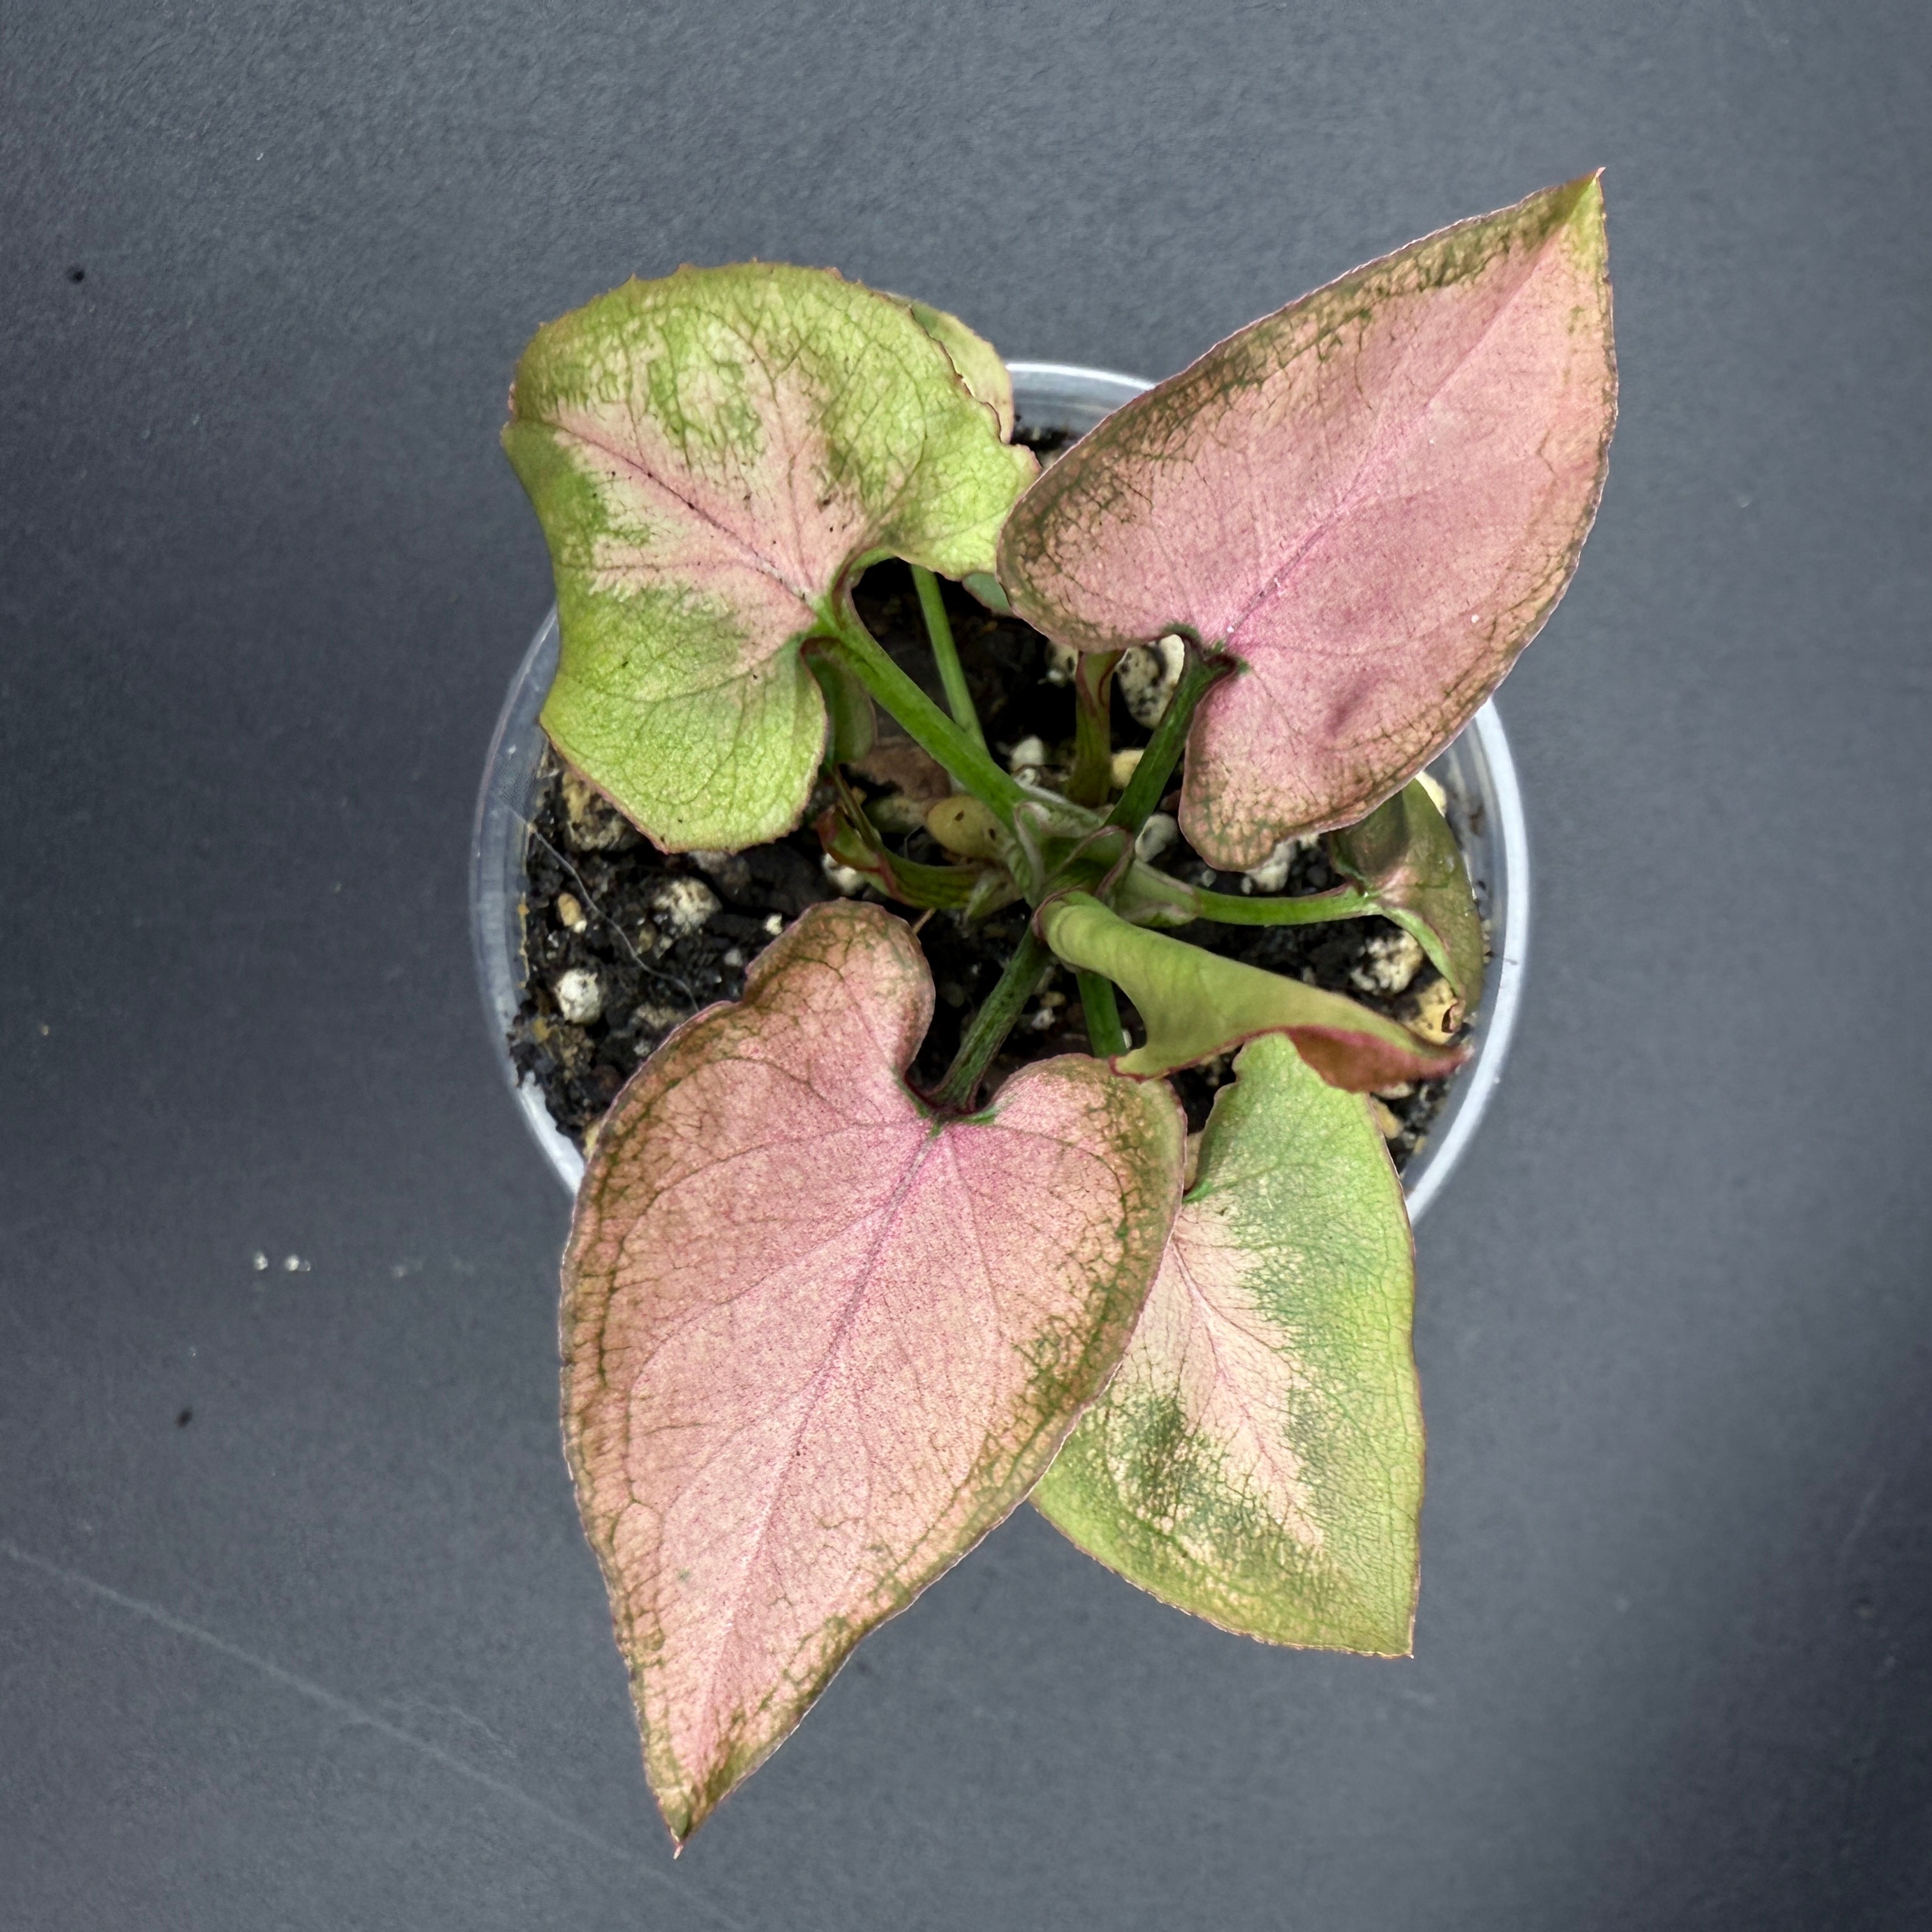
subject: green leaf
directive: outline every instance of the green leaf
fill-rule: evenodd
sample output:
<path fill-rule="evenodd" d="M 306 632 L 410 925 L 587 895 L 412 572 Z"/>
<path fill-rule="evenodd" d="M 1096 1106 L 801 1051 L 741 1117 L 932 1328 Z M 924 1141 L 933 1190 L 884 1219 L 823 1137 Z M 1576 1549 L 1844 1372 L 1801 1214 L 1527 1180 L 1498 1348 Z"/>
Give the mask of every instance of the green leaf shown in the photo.
<path fill-rule="evenodd" d="M 1084 651 L 1113 650 L 1180 630 L 1234 656 L 1244 668 L 1203 703 L 1190 740 L 1180 822 L 1196 849 L 1224 871 L 1259 865 L 1285 836 L 1348 824 L 1387 796 L 1456 736 L 1543 623 L 1570 580 L 1601 493 L 1616 394 L 1602 195 L 1592 176 L 1417 242 L 1244 328 L 1184 371 L 1118 410 L 1057 460 L 1017 506 L 1002 536 L 999 574 L 1018 614 L 1053 638 Z"/>
<path fill-rule="evenodd" d="M 956 316 L 916 300 L 903 298 L 914 316 L 945 349 L 962 381 L 974 398 L 994 410 L 1003 440 L 1010 440 L 1016 425 L 1012 380 L 1004 362 L 992 344 L 975 333 Z"/>
<path fill-rule="evenodd" d="M 976 398 L 994 410 L 1003 440 L 1010 442 L 1016 424 L 1011 376 L 998 351 L 952 314 L 906 298 L 910 312 L 946 349 L 962 382 Z M 996 576 L 990 570 L 968 572 L 960 580 L 965 588 L 984 606 L 1004 614 L 1011 606 Z"/>
<path fill-rule="evenodd" d="M 964 586 L 985 607 L 1003 615 L 1011 611 L 1011 603 L 997 578 L 990 572 L 970 572 L 961 580 Z"/>
<path fill-rule="evenodd" d="M 542 520 L 556 572 L 562 658 L 542 722 L 562 755 L 666 849 L 736 849 L 780 836 L 798 824 L 825 741 L 826 708 L 799 650 L 807 635 L 830 632 L 851 579 L 868 560 L 894 554 L 954 577 L 991 568 L 1000 524 L 1036 466 L 1030 454 L 1002 442 L 992 411 L 969 394 L 944 349 L 903 304 L 820 270 L 752 264 L 628 283 L 540 330 L 519 362 L 503 443 Z"/>
<path fill-rule="evenodd" d="M 1234 1631 L 1274 1642 L 1397 1655 L 1411 1650 L 1424 1439 L 1411 1342 L 1413 1255 L 1400 1186 L 1364 1101 L 1323 1084 L 1282 1040 L 1269 1038 L 1244 1049 L 1234 1084 L 1220 1089 L 1202 1142 L 1198 1178 L 1185 1200 L 1120 1370 L 1072 1433 L 1034 1495 L 1036 1504 L 1073 1542 L 1150 1594 Z"/>
<path fill-rule="evenodd" d="M 1042 935 L 1056 955 L 1076 968 L 1103 974 L 1129 995 L 1148 1030 L 1144 1046 L 1113 1061 L 1117 1071 L 1143 1078 L 1158 1076 L 1219 1055 L 1262 1034 L 1285 1033 L 1310 1065 L 1330 1085 L 1363 1093 L 1408 1080 L 1438 1077 L 1462 1062 L 1467 1048 L 1434 1046 L 1350 999 L 1228 958 L 1122 920 L 1088 895 L 1073 892 L 1045 902 L 1037 915 Z"/>
<path fill-rule="evenodd" d="M 1480 1000 L 1486 959 L 1485 938 L 1466 869 L 1454 836 L 1422 781 L 1413 780 L 1358 824 L 1330 835 L 1330 853 L 1336 867 L 1375 896 L 1380 912 L 1411 933 L 1449 984 L 1464 1010 L 1472 1010 Z"/>

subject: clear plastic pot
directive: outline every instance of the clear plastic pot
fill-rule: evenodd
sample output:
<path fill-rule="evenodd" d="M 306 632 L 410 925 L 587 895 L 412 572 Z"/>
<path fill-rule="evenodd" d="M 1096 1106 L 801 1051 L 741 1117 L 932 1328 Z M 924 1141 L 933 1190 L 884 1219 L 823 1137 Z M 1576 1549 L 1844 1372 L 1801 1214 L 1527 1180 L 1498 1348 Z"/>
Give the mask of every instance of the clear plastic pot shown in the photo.
<path fill-rule="evenodd" d="M 1502 723 L 1492 701 L 1430 768 L 1448 794 L 1449 818 L 1459 838 L 1490 928 L 1493 956 L 1481 1008 L 1472 1022 L 1475 1054 L 1453 1081 L 1442 1109 L 1404 1175 L 1412 1218 L 1419 1217 L 1442 1187 L 1474 1132 L 1502 1070 L 1520 1003 L 1529 931 L 1528 842 L 1516 776 Z M 542 622 L 512 681 L 490 747 L 475 820 L 470 880 L 472 940 L 487 1018 L 500 1066 L 532 1133 L 560 1180 L 574 1192 L 584 1172 L 581 1154 L 551 1121 L 538 1088 L 519 1079 L 506 1048 L 522 983 L 521 908 L 525 889 L 524 848 L 544 741 L 538 717 L 557 662 L 558 625 L 554 608 Z M 1018 362 L 1011 364 L 1018 412 L 1024 425 L 1082 433 L 1150 385 L 1131 376 L 1070 364 Z"/>

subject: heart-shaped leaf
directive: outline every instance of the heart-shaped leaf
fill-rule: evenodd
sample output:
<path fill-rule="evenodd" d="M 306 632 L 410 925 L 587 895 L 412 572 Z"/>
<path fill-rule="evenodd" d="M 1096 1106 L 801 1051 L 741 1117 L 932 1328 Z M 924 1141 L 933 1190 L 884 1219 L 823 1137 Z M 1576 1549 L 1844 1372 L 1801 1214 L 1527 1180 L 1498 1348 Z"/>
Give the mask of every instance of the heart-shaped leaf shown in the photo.
<path fill-rule="evenodd" d="M 1147 1028 L 1145 1043 L 1112 1063 L 1121 1073 L 1149 1078 L 1212 1058 L 1264 1033 L 1284 1033 L 1325 1082 L 1351 1091 L 1366 1092 L 1407 1080 L 1438 1077 L 1462 1063 L 1466 1048 L 1434 1046 L 1353 1000 L 1128 923 L 1086 894 L 1070 893 L 1043 903 L 1038 916 L 1042 934 L 1056 955 L 1078 969 L 1103 974 L 1128 994 Z"/>
<path fill-rule="evenodd" d="M 1268 1038 L 1244 1049 L 1234 1084 L 1221 1088 L 1202 1143 L 1199 1168 L 1119 1372 L 1071 1436 L 1034 1496 L 1038 1508 L 1076 1543 L 1151 1594 L 1233 1630 L 1273 1642 L 1400 1655 L 1411 1649 L 1424 1442 L 1411 1343 L 1413 1255 L 1400 1186 L 1364 1100 L 1323 1084 L 1283 1040 Z"/>
<path fill-rule="evenodd" d="M 1411 933 L 1451 988 L 1464 1010 L 1473 1009 L 1480 1000 L 1486 960 L 1485 938 L 1466 869 L 1454 836 L 1422 781 L 1412 780 L 1359 824 L 1330 835 L 1330 854 L 1338 869 L 1376 896 L 1384 915 Z"/>
<path fill-rule="evenodd" d="M 850 903 L 814 908 L 758 961 L 742 1002 L 704 1012 L 672 1034 L 619 1096 L 589 1160 L 564 1266 L 565 1438 L 587 1532 L 602 1562 L 644 1735 L 646 1767 L 668 1826 L 679 1842 L 786 1736 L 860 1638 L 949 1567 L 1024 1497 L 1117 1362 L 1159 1261 L 1179 1198 L 1184 1129 L 1169 1091 L 1118 1078 L 1084 1055 L 1038 1062 L 1013 1076 L 979 1116 L 938 1118 L 902 1081 L 933 1009 L 931 976 L 907 926 L 878 908 Z"/>
<path fill-rule="evenodd" d="M 1592 176 L 1419 241 L 1241 330 L 1186 370 L 1118 410 L 1056 461 L 1016 507 L 1002 536 L 999 574 L 1017 612 L 1053 638 L 1085 650 L 1112 650 L 1181 629 L 1232 653 L 1245 668 L 1208 696 L 1192 724 L 1180 818 L 1191 843 L 1220 869 L 1256 866 L 1287 836 L 1348 824 L 1386 796 L 1456 734 L 1542 624 L 1570 579 L 1600 495 L 1616 402 L 1602 199 Z"/>
<path fill-rule="evenodd" d="M 941 343 L 900 302 L 820 270 L 752 264 L 631 282 L 540 330 L 518 364 L 503 443 L 542 518 L 553 556 L 561 627 L 560 666 L 542 717 L 560 752 L 667 849 L 737 849 L 782 836 L 799 822 L 825 739 L 825 705 L 799 650 L 867 560 L 894 554 L 956 578 L 991 568 L 1000 521 L 1037 466 L 1030 453 L 1002 442 L 994 410 L 970 394 Z"/>

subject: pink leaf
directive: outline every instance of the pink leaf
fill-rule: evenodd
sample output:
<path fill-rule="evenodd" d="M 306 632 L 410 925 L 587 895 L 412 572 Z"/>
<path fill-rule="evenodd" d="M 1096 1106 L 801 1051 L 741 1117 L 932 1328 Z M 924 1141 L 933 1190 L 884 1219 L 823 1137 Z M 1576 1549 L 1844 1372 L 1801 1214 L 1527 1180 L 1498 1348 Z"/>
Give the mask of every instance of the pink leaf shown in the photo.
<path fill-rule="evenodd" d="M 1102 423 L 1041 476 L 1008 518 L 1000 543 L 1000 576 L 1018 612 L 1050 635 L 1086 651 L 1114 650 L 1184 628 L 1232 652 L 1245 668 L 1206 699 L 1192 728 L 1180 818 L 1190 842 L 1223 870 L 1258 865 L 1283 837 L 1352 823 L 1412 776 L 1466 724 L 1546 617 L 1569 580 L 1600 495 L 1616 388 L 1600 190 L 1593 176 L 1420 240 L 1249 326 Z"/>
<path fill-rule="evenodd" d="M 620 1096 L 590 1159 L 564 1264 L 565 1438 L 588 1534 L 602 1561 L 644 1736 L 646 1771 L 678 1842 L 785 1737 L 860 1637 L 948 1568 L 1024 1496 L 1117 1363 L 1156 1268 L 1180 1197 L 1184 1128 L 1171 1093 L 1074 1056 L 1033 1064 L 1012 1078 L 981 1115 L 938 1119 L 903 1083 L 933 1006 L 930 974 L 906 926 L 873 906 L 815 907 L 758 961 L 741 1003 L 701 1013 L 668 1039 Z"/>

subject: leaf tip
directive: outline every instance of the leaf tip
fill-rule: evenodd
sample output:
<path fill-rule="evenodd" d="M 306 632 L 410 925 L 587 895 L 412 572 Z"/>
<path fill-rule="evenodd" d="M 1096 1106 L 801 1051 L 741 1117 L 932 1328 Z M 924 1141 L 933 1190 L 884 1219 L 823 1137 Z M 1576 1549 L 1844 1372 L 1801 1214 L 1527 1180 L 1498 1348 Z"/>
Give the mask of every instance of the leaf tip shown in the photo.
<path fill-rule="evenodd" d="M 660 1816 L 671 1841 L 673 1859 L 679 1859 L 716 1807 L 716 1801 L 681 1792 L 661 1792 L 652 1787 Z"/>
<path fill-rule="evenodd" d="M 1562 238 L 1576 263 L 1585 274 L 1599 281 L 1607 282 L 1606 210 L 1602 185 L 1604 169 L 1600 167 L 1546 192 L 1550 218 L 1549 235 Z"/>

